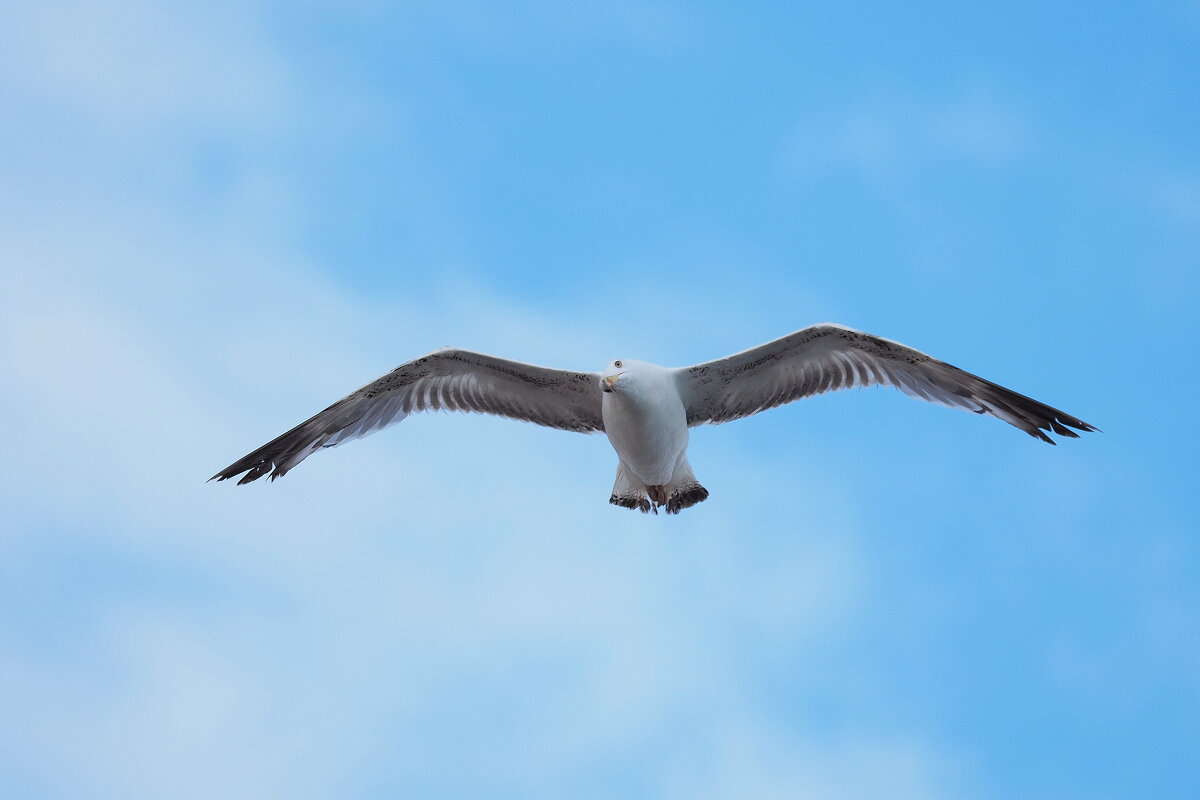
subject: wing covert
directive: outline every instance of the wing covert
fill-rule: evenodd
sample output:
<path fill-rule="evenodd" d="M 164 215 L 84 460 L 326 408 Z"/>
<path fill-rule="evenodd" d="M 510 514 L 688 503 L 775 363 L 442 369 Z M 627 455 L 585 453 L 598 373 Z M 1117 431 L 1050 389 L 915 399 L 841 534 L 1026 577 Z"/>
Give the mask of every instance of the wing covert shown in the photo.
<path fill-rule="evenodd" d="M 466 411 L 504 416 L 554 428 L 585 433 L 603 430 L 598 374 L 551 369 L 453 348 L 444 348 L 400 366 L 354 392 L 212 476 L 219 482 L 246 473 L 237 483 L 244 484 L 269 473 L 272 479 L 280 477 L 318 449 L 333 446 L 367 435 L 401 421 L 411 413 L 429 410 Z"/>
<path fill-rule="evenodd" d="M 1039 439 L 1054 444 L 1046 432 L 1074 438 L 1079 435 L 1070 429 L 1093 432 L 1096 428 L 1061 411 L 894 341 L 830 323 L 815 325 L 776 340 L 721 359 L 678 370 L 676 376 L 684 401 L 689 426 L 730 421 L 800 399 L 839 389 L 889 384 L 918 399 L 996 417 Z"/>

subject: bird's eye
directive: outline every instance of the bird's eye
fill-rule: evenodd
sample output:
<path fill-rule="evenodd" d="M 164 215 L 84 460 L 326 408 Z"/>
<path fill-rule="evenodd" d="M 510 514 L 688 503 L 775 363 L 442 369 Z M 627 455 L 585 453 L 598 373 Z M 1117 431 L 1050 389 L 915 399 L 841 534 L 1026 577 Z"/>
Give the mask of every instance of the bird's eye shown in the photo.
<path fill-rule="evenodd" d="M 614 367 L 618 368 L 622 367 L 622 362 L 619 360 L 615 361 L 614 362 Z"/>

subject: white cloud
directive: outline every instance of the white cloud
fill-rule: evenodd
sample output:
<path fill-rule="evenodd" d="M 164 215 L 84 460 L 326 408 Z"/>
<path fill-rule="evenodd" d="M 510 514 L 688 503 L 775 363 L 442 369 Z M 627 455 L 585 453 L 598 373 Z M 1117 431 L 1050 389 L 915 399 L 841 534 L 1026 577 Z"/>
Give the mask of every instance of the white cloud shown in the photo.
<path fill-rule="evenodd" d="M 697 15 L 688 10 L 660 0 L 587 0 L 566 5 L 540 0 L 520 0 L 500 6 L 478 0 L 455 0 L 451 2 L 420 2 L 406 4 L 396 26 L 406 38 L 415 30 L 432 27 L 450 33 L 453 38 L 467 40 L 475 53 L 503 53 L 505 58 L 525 59 L 572 54 L 580 44 L 607 41 L 639 51 L 654 53 L 670 52 L 695 40 L 697 33 Z M 358 11 L 378 18 L 387 14 L 367 3 Z"/>
<path fill-rule="evenodd" d="M 313 271 L 291 249 L 241 221 L 245 206 L 234 197 L 200 221 L 99 171 L 56 176 L 80 194 L 48 201 L 37 175 L 0 185 L 0 206 L 21 211 L 0 221 L 0 369 L 8 378 L 0 413 L 9 423 L 3 485 L 5 562 L 28 591 L 19 612 L 47 641 L 12 632 L 0 636 L 4 750 L 17 754 L 22 778 L 64 796 L 323 796 L 386 781 L 417 785 L 460 778 L 524 794 L 560 795 L 582 769 L 642 750 L 661 751 L 680 766 L 714 754 L 713 785 L 783 796 L 798 784 L 829 796 L 863 795 L 888 782 L 936 797 L 941 757 L 906 734 L 819 746 L 820 725 L 792 727 L 788 736 L 747 682 L 751 673 L 738 644 L 768 641 L 787 650 L 818 647 L 854 616 L 872 565 L 856 543 L 853 496 L 847 486 L 815 470 L 804 480 L 768 460 L 740 472 L 713 458 L 706 469 L 728 489 L 691 517 L 649 519 L 606 506 L 615 464 L 606 442 L 480 418 L 414 418 L 385 435 L 319 455 L 282 481 L 240 489 L 203 480 L 241 453 L 409 355 L 452 341 L 540 361 L 588 366 L 604 348 L 635 337 L 612 332 L 604 298 L 587 315 L 448 284 L 428 297 L 375 300 L 356 299 Z M 290 79 L 249 16 L 125 5 L 111 13 L 81 4 L 67 20 L 26 9 L 20 26 L 29 43 L 3 63 L 29 68 L 28 91 L 138 131 L 191 123 L 238 126 Z M 804 523 L 824 532 L 819 541 L 782 523 L 776 535 L 730 536 L 765 496 L 810 507 Z M 647 315 L 636 332 L 673 342 L 674 319 Z M 123 563 L 154 580 L 93 587 Z M 96 554 L 82 585 L 65 565 L 81 551 Z"/>
<path fill-rule="evenodd" d="M 901 90 L 871 91 L 842 107 L 810 110 L 803 115 L 786 150 L 785 161 L 800 177 L 847 170 L 871 184 L 887 185 L 912 179 L 926 170 L 952 164 L 965 163 L 982 169 L 1007 165 L 1028 154 L 1035 143 L 1034 127 L 1028 115 L 1016 105 L 983 88 L 973 88 L 941 98 L 922 98 Z"/>
<path fill-rule="evenodd" d="M 957 769 L 944 752 L 931 752 L 910 741 L 888 739 L 843 741 L 832 735 L 826 741 L 797 740 L 786 730 L 774 729 L 768 720 L 733 720 L 722 725 L 711 763 L 696 774 L 681 770 L 668 796 L 683 798 L 709 798 L 750 797 L 774 800 L 801 797 L 816 800 L 866 800 L 870 798 L 893 797 L 923 800 L 964 795 L 954 789 Z"/>
<path fill-rule="evenodd" d="M 1174 222 L 1182 226 L 1188 226 L 1193 230 L 1200 226 L 1200 176 L 1182 171 L 1168 176 L 1161 176 L 1149 182 L 1148 192 L 1152 201 L 1162 213 Z"/>
<path fill-rule="evenodd" d="M 760 465 L 691 519 L 648 519 L 606 506 L 614 463 L 606 441 L 480 418 L 417 417 L 381 436 L 315 457 L 281 482 L 241 488 L 202 482 L 224 463 L 398 360 L 396 350 L 448 327 L 470 342 L 548 362 L 585 364 L 606 333 L 477 291 L 473 298 L 452 290 L 421 302 L 360 303 L 319 277 L 267 260 L 255 242 L 208 245 L 208 236 L 131 209 L 106 209 L 102 248 L 59 236 L 58 221 L 4 234 L 5 291 L 0 326 L 0 366 L 14 381 L 0 402 L 4 418 L 22 421 L 7 440 L 16 457 L 2 493 L 11 524 L 5 550 L 36 571 L 45 567 L 47 529 L 68 549 L 79 539 L 156 572 L 174 564 L 241 598 L 196 617 L 186 602 L 158 590 L 116 601 L 101 597 L 63 647 L 75 656 L 40 666 L 19 639 L 2 644 L 5 680 L 27 699 L 10 709 L 10 742 L 30 768 L 71 796 L 98 786 L 117 796 L 246 792 L 317 796 L 358 772 L 382 769 L 416 783 L 453 772 L 451 739 L 464 737 L 497 755 L 471 764 L 479 780 L 529 788 L 540 774 L 560 782 L 599 753 L 665 746 L 661 737 L 683 707 L 712 705 L 703 727 L 720 730 L 727 714 L 757 716 L 756 701 L 735 689 L 745 668 L 724 651 L 741 637 L 816 645 L 855 612 L 865 564 L 853 538 L 854 517 L 807 517 L 834 538 L 749 543 L 737 536 L 740 491 L 796 498 L 796 469 Z M 506 708 L 515 690 L 527 698 L 509 712 L 526 733 L 505 739 L 459 697 Z M 736 763 L 721 775 L 731 785 L 793 781 L 794 771 L 762 776 L 756 763 Z M 850 498 L 830 503 L 842 488 L 812 474 L 813 506 L 854 507 Z M 119 692 L 91 683 L 80 671 L 117 676 Z M 391 761 L 386 751 L 397 741 L 423 755 Z M 426 742 L 417 728 L 433 717 L 445 728 Z M 78 784 L 52 767 L 74 762 Z M 75 217 L 75 231 L 92 230 L 86 218 Z"/>
<path fill-rule="evenodd" d="M 155 129 L 165 125 L 215 125 L 242 130 L 269 122 L 278 113 L 289 89 L 285 68 L 261 29 L 251 5 L 221 2 L 196 5 L 129 0 L 102 3 L 83 0 L 15 5 L 6 10 L 4 45 L 0 50 L 0 83 L 27 100 L 62 104 L 109 128 L 125 132 Z"/>

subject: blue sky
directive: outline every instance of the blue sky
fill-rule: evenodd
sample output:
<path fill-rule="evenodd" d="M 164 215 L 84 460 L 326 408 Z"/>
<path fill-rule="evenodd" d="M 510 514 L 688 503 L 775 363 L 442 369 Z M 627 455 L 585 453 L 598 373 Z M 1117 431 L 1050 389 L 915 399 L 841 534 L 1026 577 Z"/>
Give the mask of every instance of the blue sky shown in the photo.
<path fill-rule="evenodd" d="M 121 2 L 6 4 L 0 35 L 0 397 L 8 453 L 0 470 L 0 793 L 7 797 L 1066 798 L 1196 797 L 1200 788 L 1200 558 L 1194 401 L 1200 253 L 1200 7 L 1195 3 L 960 4 L 411 2 L 154 4 Z M 646 518 L 606 504 L 616 462 L 606 441 L 481 417 L 430 415 L 312 459 L 278 483 L 240 488 L 203 483 L 218 468 L 396 364 L 446 343 L 581 370 L 624 356 L 680 365 L 723 355 L 827 319 L 897 339 L 1080 416 L 1105 432 L 1049 448 L 998 422 L 914 402 L 891 390 L 840 393 L 692 434 L 691 461 L 711 500 L 675 518 Z"/>

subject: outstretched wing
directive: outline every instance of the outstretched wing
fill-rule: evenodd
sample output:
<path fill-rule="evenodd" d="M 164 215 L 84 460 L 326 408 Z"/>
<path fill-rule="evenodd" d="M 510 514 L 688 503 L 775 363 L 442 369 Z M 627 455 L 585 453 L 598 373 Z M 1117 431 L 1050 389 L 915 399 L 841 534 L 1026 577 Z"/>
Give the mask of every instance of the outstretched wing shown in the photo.
<path fill-rule="evenodd" d="M 689 425 L 726 422 L 792 401 L 834 390 L 880 384 L 894 386 L 912 397 L 981 414 L 992 415 L 1048 443 L 1055 444 L 1045 431 L 1076 439 L 1078 435 L 1070 429 L 1093 432 L 1096 428 L 1070 415 L 898 343 L 835 324 L 825 323 L 810 327 L 752 349 L 721 359 L 678 370 L 676 374 Z"/>
<path fill-rule="evenodd" d="M 566 371 L 536 366 L 454 348 L 444 348 L 400 366 L 339 401 L 214 475 L 215 480 L 225 480 L 247 472 L 237 483 L 244 484 L 269 473 L 272 480 L 283 475 L 319 448 L 335 446 L 393 425 L 414 412 L 441 409 L 495 414 L 560 429 L 586 433 L 603 430 L 598 374 Z"/>

